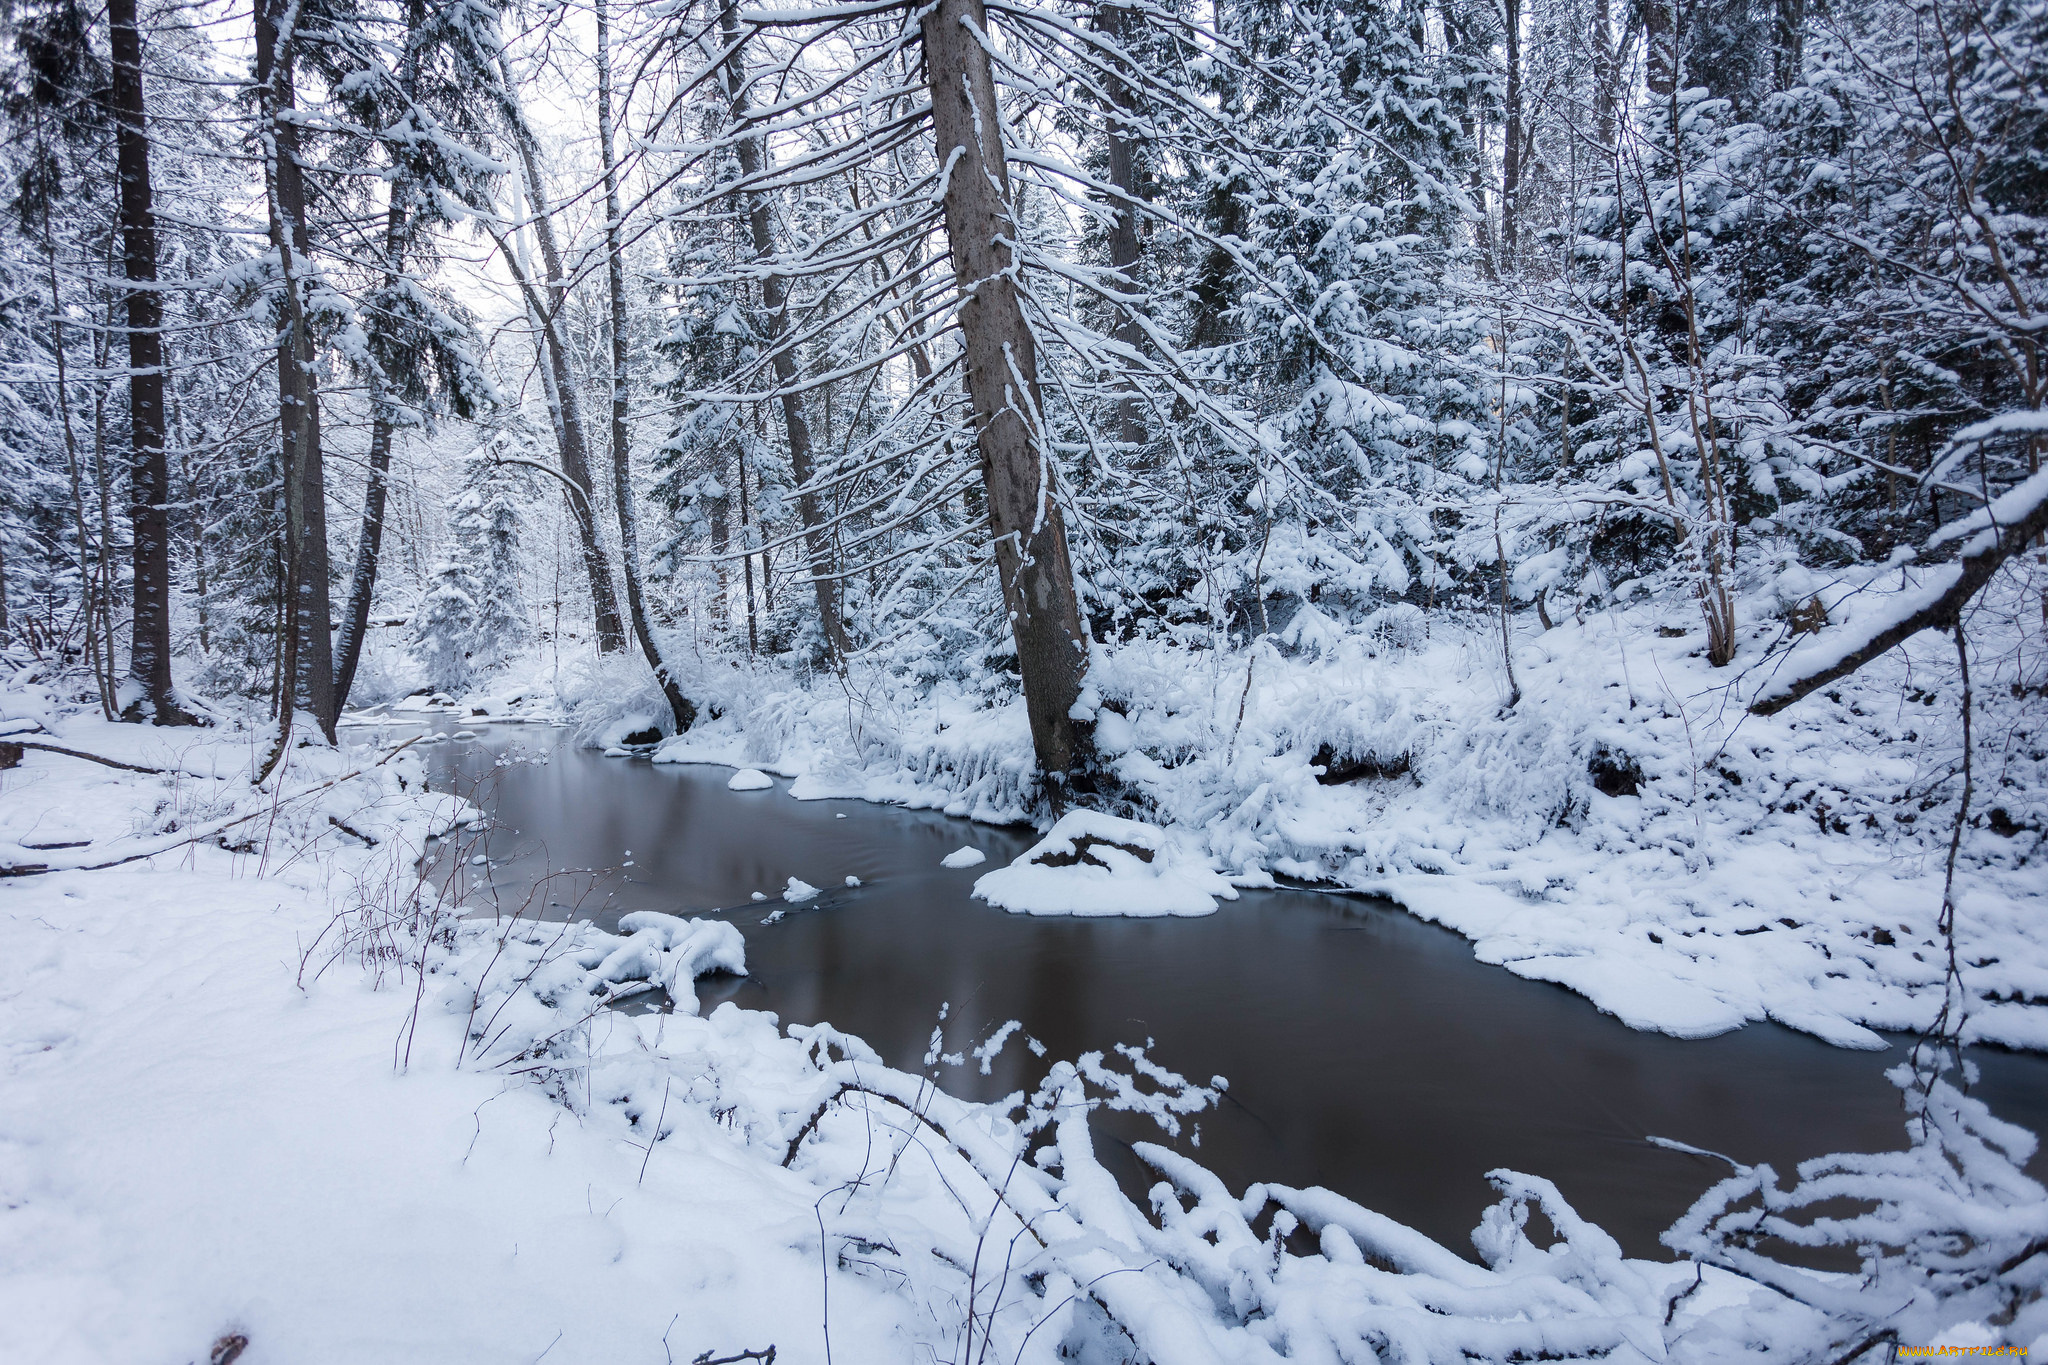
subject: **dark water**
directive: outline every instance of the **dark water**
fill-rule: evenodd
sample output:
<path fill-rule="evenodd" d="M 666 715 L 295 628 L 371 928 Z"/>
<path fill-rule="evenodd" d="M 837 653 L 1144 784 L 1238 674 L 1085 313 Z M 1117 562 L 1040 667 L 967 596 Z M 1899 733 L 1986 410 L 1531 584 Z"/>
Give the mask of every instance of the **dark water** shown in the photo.
<path fill-rule="evenodd" d="M 1503 1166 L 1547 1177 L 1632 1255 L 1663 1256 L 1656 1237 L 1726 1168 L 1646 1143 L 1654 1134 L 1788 1171 L 1800 1158 L 1905 1145 L 1897 1092 L 1880 1074 L 1904 1053 L 1851 1053 L 1769 1023 L 1696 1042 L 1631 1031 L 1569 992 L 1476 963 L 1465 940 L 1380 902 L 1301 891 L 1250 892 L 1206 919 L 1078 920 L 1013 916 L 969 897 L 975 877 L 1025 850 L 1030 833 L 852 801 L 795 802 L 786 791 L 728 792 L 729 769 L 603 758 L 554 729 L 501 725 L 433 750 L 434 787 L 474 791 L 494 815 L 489 880 L 509 907 L 522 905 L 543 873 L 597 869 L 544 882 L 539 900 L 608 924 L 630 909 L 721 915 L 744 929 L 751 976 L 700 981 L 705 1010 L 726 999 L 798 1022 L 826 1021 L 864 1038 L 894 1066 L 917 1070 L 944 1002 L 946 1051 L 962 1052 L 1013 1018 L 1058 1058 L 1152 1038 L 1156 1060 L 1196 1078 L 1229 1077 L 1228 1099 L 1177 1142 L 1237 1189 L 1254 1180 L 1329 1187 L 1469 1254 L 1469 1234 L 1491 1197 L 1483 1174 Z M 1980 1095 L 2001 1117 L 2048 1129 L 2048 1057 L 1979 1051 Z M 1043 1067 L 1014 1039 L 985 1078 L 973 1062 L 941 1073 L 953 1093 L 989 1099 L 1033 1083 Z M 1161 1137 L 1148 1121 L 1108 1114 L 1097 1130 L 1124 1140 Z M 826 890 L 807 906 L 787 907 L 779 895 L 791 875 Z M 955 872 L 938 861 L 964 844 L 985 850 L 988 864 Z"/>

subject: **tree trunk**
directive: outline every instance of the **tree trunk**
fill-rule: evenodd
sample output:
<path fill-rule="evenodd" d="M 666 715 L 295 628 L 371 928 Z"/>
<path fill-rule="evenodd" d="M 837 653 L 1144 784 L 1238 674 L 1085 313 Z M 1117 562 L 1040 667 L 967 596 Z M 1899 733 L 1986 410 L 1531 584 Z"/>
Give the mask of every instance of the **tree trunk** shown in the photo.
<path fill-rule="evenodd" d="M 1503 136 L 1501 226 L 1502 269 L 1512 271 L 1517 257 L 1523 142 L 1523 77 L 1521 51 L 1521 9 L 1519 0 L 1502 0 L 1506 59 L 1505 101 Z"/>
<path fill-rule="evenodd" d="M 1616 130 L 1616 83 L 1618 79 L 1620 43 L 1613 30 L 1610 0 L 1594 0 L 1592 26 L 1594 95 L 1596 135 L 1600 147 L 1611 150 L 1615 146 Z"/>
<path fill-rule="evenodd" d="M 1679 73 L 1677 0 L 1640 0 L 1640 12 L 1645 40 L 1645 79 L 1650 94 L 1668 100 L 1677 89 Z"/>
<path fill-rule="evenodd" d="M 831 546 L 816 492 L 810 487 L 814 469 L 811 435 L 795 385 L 798 367 L 792 349 L 782 343 L 788 331 L 787 283 L 779 273 L 762 276 L 763 307 L 767 316 L 765 341 L 771 351 L 793 473 L 798 489 L 798 507 L 828 660 L 841 667 L 851 650 L 844 627 Z M 774 255 L 769 205 L 765 194 L 749 193 L 748 221 L 756 259 L 765 260 Z M 745 81 L 738 70 L 738 54 L 724 65 L 721 74 L 735 127 L 743 127 L 749 117 Z M 769 154 L 763 138 L 745 137 L 738 143 L 737 154 L 743 176 L 751 179 L 764 169 Z M 721 27 L 728 47 L 738 41 L 738 24 L 733 0 L 725 0 L 720 12 Z"/>
<path fill-rule="evenodd" d="M 338 639 L 335 689 L 337 712 L 347 705 L 365 639 L 378 575 L 395 417 L 381 376 L 373 374 L 370 384 L 372 424 L 364 507 L 348 600 Z M 407 226 L 399 181 L 392 184 L 388 192 L 384 248 L 384 282 L 387 290 L 395 285 L 404 265 Z M 417 96 L 417 44 L 425 24 L 425 0 L 408 0 L 406 44 L 400 67 L 400 86 L 409 101 Z"/>
<path fill-rule="evenodd" d="M 1109 235 L 1110 264 L 1121 280 L 1124 291 L 1138 293 L 1140 248 L 1138 213 L 1133 205 L 1141 197 L 1139 144 L 1126 119 L 1136 111 L 1136 96 L 1127 82 L 1115 81 L 1108 87 L 1112 102 L 1107 135 L 1108 177 L 1120 197 Z M 1121 399 L 1116 407 L 1117 441 L 1134 449 L 1145 444 L 1147 433 L 1139 400 L 1134 396 Z M 1112 339 L 1136 352 L 1143 345 L 1144 333 L 1135 304 L 1118 305 Z M 1121 49 L 1133 26 L 1130 11 L 1120 5 L 1102 4 L 1097 11 L 1098 27 Z"/>
<path fill-rule="evenodd" d="M 166 365 L 166 383 L 177 444 L 180 454 L 180 475 L 191 517 L 190 525 L 194 574 L 194 600 L 199 646 L 203 657 L 211 652 L 209 585 L 209 574 L 205 538 L 206 527 L 190 461 L 191 445 L 175 383 Z"/>
<path fill-rule="evenodd" d="M 976 35 L 987 28 L 982 0 L 942 0 L 921 19 L 938 165 L 950 168 L 945 181 L 944 217 L 959 295 L 966 374 L 1003 595 L 1015 640 L 1029 721 L 1041 776 L 1055 805 L 1063 804 L 1068 782 L 1087 757 L 1087 734 L 1073 716 L 1088 662 L 1063 520 L 1050 486 L 1035 347 L 1016 289 L 1011 242 L 1016 238 L 990 58 Z"/>
<path fill-rule="evenodd" d="M 287 0 L 261 0 L 255 22 L 256 80 L 264 103 L 271 239 L 283 275 L 286 328 L 278 350 L 281 448 L 286 508 L 286 551 L 290 592 L 287 627 L 293 666 L 280 707 L 288 724 L 292 706 L 305 705 L 331 742 L 338 712 L 335 704 L 324 480 L 313 340 L 300 293 L 300 276 L 309 265 L 310 243 L 305 188 L 295 123 L 277 116 L 293 107 L 292 53 L 279 50 L 279 19 L 297 8 Z"/>
<path fill-rule="evenodd" d="M 338 639 L 335 686 L 337 710 L 346 706 L 366 636 L 378 570 L 387 497 L 393 428 L 381 394 L 373 391 L 373 402 L 376 406 L 368 455 L 368 472 L 364 506 L 348 601 Z"/>
<path fill-rule="evenodd" d="M 743 579 L 749 658 L 755 657 L 759 649 L 757 609 L 754 569 L 755 557 L 753 552 L 756 541 L 753 529 L 748 497 L 746 460 L 743 443 L 738 455 L 736 467 L 740 509 Z"/>
<path fill-rule="evenodd" d="M 614 121 L 608 18 L 605 0 L 597 0 L 595 11 L 597 41 L 599 146 L 605 197 L 605 237 L 608 287 L 611 313 L 611 390 L 610 439 L 615 504 L 621 539 L 621 557 L 632 624 L 670 708 L 678 734 L 690 729 L 696 717 L 696 707 L 682 692 L 653 637 L 645 605 L 639 566 L 637 515 L 631 477 L 627 363 L 628 359 L 627 310 L 623 274 L 620 203 L 614 149 Z"/>
<path fill-rule="evenodd" d="M 544 378 L 564 478 L 569 490 L 568 505 L 579 536 L 593 608 L 599 653 L 622 652 L 626 641 L 607 558 L 598 535 L 584 423 L 573 367 L 559 328 L 567 295 L 566 278 L 553 229 L 551 209 L 541 180 L 538 149 L 522 112 L 515 106 L 508 111 L 521 161 L 533 224 L 545 274 L 547 309 L 538 320 L 548 363 Z M 507 94 L 515 90 L 509 70 L 502 71 Z"/>
<path fill-rule="evenodd" d="M 1775 9 L 1776 32 L 1773 47 L 1773 63 L 1774 89 L 1780 92 L 1787 91 L 1799 83 L 1803 65 L 1803 33 L 1807 8 L 1806 0 L 1776 0 Z"/>
<path fill-rule="evenodd" d="M 175 704 L 171 668 L 169 520 L 169 477 L 166 457 L 161 299 L 157 292 L 157 248 L 143 85 L 137 0 L 109 0 L 120 212 L 125 276 L 130 286 L 125 296 L 129 358 L 131 453 L 130 481 L 134 596 L 130 674 L 141 694 L 122 717 L 162 725 L 191 724 L 193 719 Z"/>

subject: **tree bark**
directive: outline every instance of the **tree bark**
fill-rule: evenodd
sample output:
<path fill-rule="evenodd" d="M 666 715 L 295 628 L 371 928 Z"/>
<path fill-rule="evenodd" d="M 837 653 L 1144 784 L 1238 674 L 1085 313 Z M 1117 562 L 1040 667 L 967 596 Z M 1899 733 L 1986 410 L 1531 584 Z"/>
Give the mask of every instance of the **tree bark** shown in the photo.
<path fill-rule="evenodd" d="M 382 406 L 382 394 L 372 394 L 380 410 L 373 418 L 364 506 L 348 600 L 338 638 L 335 686 L 337 710 L 347 705 L 366 636 L 379 565 L 383 524 L 386 509 L 393 426 Z"/>
<path fill-rule="evenodd" d="M 1594 99 L 1596 134 L 1599 146 L 1610 151 L 1614 148 L 1616 135 L 1616 88 L 1622 42 L 1613 31 L 1611 0 L 1594 0 L 1592 24 Z"/>
<path fill-rule="evenodd" d="M 164 725 L 192 724 L 194 719 L 175 704 L 171 671 L 169 476 L 166 456 L 161 298 L 157 291 L 157 253 L 137 0 L 110 0 L 109 9 L 117 167 L 124 273 L 130 287 L 125 296 L 129 358 L 133 604 L 130 676 L 141 692 L 122 719 Z"/>
<path fill-rule="evenodd" d="M 313 340 L 300 293 L 300 276 L 311 258 L 307 200 L 295 124 L 288 116 L 294 105 L 292 35 L 279 33 L 279 19 L 298 10 L 289 0 L 259 0 L 255 21 L 256 78 L 265 111 L 270 233 L 283 278 L 286 328 L 278 349 L 281 448 L 286 507 L 286 556 L 290 567 L 287 629 L 293 665 L 279 706 L 287 721 L 294 705 L 306 706 L 331 742 L 338 712 L 335 704 L 324 480 Z"/>
<path fill-rule="evenodd" d="M 1650 94 L 1668 100 L 1676 91 L 1679 78 L 1678 29 L 1677 0 L 1638 0 L 1645 42 L 1645 81 Z"/>
<path fill-rule="evenodd" d="M 793 474 L 798 488 L 798 508 L 828 659 L 841 668 L 851 650 L 843 622 L 831 545 L 815 489 L 810 486 L 815 467 L 810 430 L 803 411 L 801 395 L 795 391 L 798 364 L 791 348 L 783 343 L 788 330 L 787 282 L 781 274 L 764 274 L 761 283 L 767 345 L 771 351 Z M 756 260 L 770 260 L 775 252 L 767 196 L 757 192 L 748 194 L 748 223 Z M 720 71 L 735 127 L 744 127 L 749 117 L 745 81 L 738 69 L 737 52 Z M 769 154 L 763 138 L 746 136 L 738 143 L 737 154 L 743 176 L 752 179 L 765 168 Z M 728 47 L 738 41 L 737 11 L 731 0 L 725 0 L 720 13 L 721 28 Z"/>
<path fill-rule="evenodd" d="M 1011 242 L 1017 238 L 990 59 L 976 34 L 987 29 L 982 0 L 940 0 L 921 20 L 938 164 L 945 169 L 944 218 L 956 279 L 967 382 L 993 532 L 996 562 L 1013 635 L 1040 776 L 1055 807 L 1064 803 L 1069 782 L 1088 757 L 1088 734 L 1074 717 L 1088 660 L 1061 511 L 1052 493 L 1035 347 L 1017 291 Z"/>
<path fill-rule="evenodd" d="M 698 709 L 683 693 L 651 633 L 639 569 L 637 513 L 631 477 L 628 390 L 628 325 L 620 234 L 621 216 L 614 148 L 614 118 L 608 18 L 606 0 L 596 0 L 595 13 L 597 39 L 599 144 L 606 211 L 604 231 L 611 320 L 611 387 L 610 440 L 615 504 L 621 539 L 621 556 L 632 626 L 670 708 L 678 734 L 690 729 Z"/>
<path fill-rule="evenodd" d="M 1519 0 L 1502 0 L 1506 61 L 1505 102 L 1503 136 L 1501 226 L 1502 268 L 1512 271 L 1518 253 L 1518 234 L 1523 145 L 1523 78 L 1521 46 L 1521 9 Z"/>
<path fill-rule="evenodd" d="M 593 608 L 599 653 L 622 652 L 626 643 L 608 560 L 598 535 L 587 452 L 586 430 L 569 350 L 561 335 L 560 320 L 567 298 L 566 278 L 553 228 L 552 213 L 540 175 L 539 152 L 522 112 L 516 105 L 508 111 L 521 161 L 536 239 L 541 250 L 547 306 L 539 318 L 547 364 L 544 376 L 572 520 L 576 523 Z M 508 100 L 515 88 L 509 70 L 502 71 Z"/>
<path fill-rule="evenodd" d="M 1113 106 L 1108 112 L 1109 126 L 1106 138 L 1108 179 L 1119 195 L 1109 236 L 1110 266 L 1122 279 L 1122 289 L 1135 295 L 1139 290 L 1140 227 L 1135 202 L 1141 197 L 1139 144 L 1127 121 L 1136 109 L 1136 96 L 1128 82 L 1112 81 L 1109 90 Z M 1116 408 L 1117 440 L 1132 449 L 1143 446 L 1148 436 L 1139 400 L 1133 395 L 1119 401 Z M 1136 304 L 1118 304 L 1112 338 L 1135 352 L 1141 348 L 1145 337 Z M 1124 6 L 1104 3 L 1097 8 L 1097 25 L 1120 49 L 1131 33 L 1131 14 Z"/>
<path fill-rule="evenodd" d="M 1775 40 L 1773 44 L 1773 63 L 1774 89 L 1780 92 L 1787 91 L 1799 83 L 1803 68 L 1803 40 L 1807 5 L 1805 0 L 1775 0 Z"/>

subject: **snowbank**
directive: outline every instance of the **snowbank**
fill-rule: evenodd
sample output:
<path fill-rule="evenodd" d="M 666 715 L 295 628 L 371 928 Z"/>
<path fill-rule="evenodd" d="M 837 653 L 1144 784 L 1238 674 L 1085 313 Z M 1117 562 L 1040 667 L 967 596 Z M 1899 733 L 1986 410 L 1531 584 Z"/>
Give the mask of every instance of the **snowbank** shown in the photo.
<path fill-rule="evenodd" d="M 1086 811 L 1072 811 L 1060 818 L 1045 837 L 1006 867 L 983 875 L 975 883 L 973 895 L 1012 912 L 1040 915 L 1111 916 L 1205 915 L 1216 911 L 1216 898 L 1235 899 L 1238 891 L 1209 867 L 1200 852 L 1183 848 L 1154 826 Z"/>
<path fill-rule="evenodd" d="M 1750 716 L 1746 707 L 1789 643 L 1775 603 L 1813 600 L 1849 626 L 1913 589 L 1899 571 L 1830 583 L 1796 566 L 1742 601 L 1747 631 L 1735 666 L 1711 669 L 1691 604 L 1642 600 L 1544 630 L 1518 621 L 1513 646 L 1522 701 L 1510 709 L 1496 623 L 1389 610 L 1385 629 L 1334 636 L 1313 647 L 1222 650 L 1163 638 L 1099 648 L 1090 668 L 1098 739 L 1121 790 L 1118 810 L 1201 845 L 1211 871 L 1246 886 L 1280 875 L 1389 897 L 1471 939 L 1480 959 L 1573 989 L 1632 1026 L 1696 1038 L 1769 1018 L 1848 1047 L 1881 1047 L 1880 1031 L 1924 1029 L 1938 1010 L 1945 952 L 1937 940 L 1942 865 L 1960 786 L 1956 672 L 1950 642 L 1925 635 L 1777 716 Z M 860 797 L 1005 824 L 1035 818 L 1029 733 L 1021 703 L 953 684 L 857 677 L 854 708 L 839 685 L 813 692 L 762 668 L 745 679 L 752 698 L 664 746 L 662 758 L 742 761 L 794 775 L 795 797 Z M 1959 864 L 1960 935 L 1971 1040 L 2048 1049 L 2048 883 L 2038 869 L 2048 831 L 2048 713 L 2043 713 L 2038 589 L 2000 579 L 1976 607 L 1979 795 Z"/>

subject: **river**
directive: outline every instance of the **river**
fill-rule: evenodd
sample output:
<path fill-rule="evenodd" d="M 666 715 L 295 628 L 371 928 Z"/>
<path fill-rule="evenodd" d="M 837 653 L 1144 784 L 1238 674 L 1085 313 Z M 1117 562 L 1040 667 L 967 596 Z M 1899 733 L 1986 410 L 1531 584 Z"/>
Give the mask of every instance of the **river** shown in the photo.
<path fill-rule="evenodd" d="M 1239 1189 L 1252 1180 L 1329 1187 L 1469 1254 L 1469 1234 L 1491 1197 L 1483 1175 L 1502 1166 L 1546 1177 L 1632 1255 L 1664 1257 L 1657 1237 L 1726 1167 L 1651 1144 L 1653 1134 L 1788 1172 L 1798 1160 L 1828 1152 L 1904 1146 L 1899 1095 L 1880 1073 L 1904 1054 L 1845 1051 L 1770 1023 L 1699 1041 L 1632 1031 L 1567 991 L 1476 962 L 1465 940 L 1380 901 L 1299 890 L 1249 892 L 1205 919 L 1051 919 L 1012 915 L 970 898 L 975 877 L 1029 847 L 1031 832 L 847 800 L 793 801 L 786 789 L 731 793 L 728 768 L 603 758 L 555 727 L 494 725 L 430 751 L 433 786 L 472 794 L 492 813 L 488 868 L 463 870 L 509 906 L 546 902 L 545 913 L 611 922 L 638 908 L 729 919 L 745 932 L 750 976 L 700 981 L 705 1011 L 726 1000 L 794 1022 L 826 1021 L 862 1037 L 896 1067 L 918 1070 L 943 1005 L 946 1052 L 962 1052 L 1013 1018 L 1055 1058 L 1151 1039 L 1153 1058 L 1195 1078 L 1228 1077 L 1227 1097 L 1174 1143 Z M 2048 1126 L 2048 1057 L 1976 1049 L 1979 1094 L 2000 1115 L 2038 1131 Z M 942 1086 L 967 1098 L 993 1098 L 1032 1084 L 1045 1065 L 1014 1039 L 984 1077 L 975 1064 L 940 1068 Z M 1097 1130 L 1123 1141 L 1161 1137 L 1145 1119 L 1105 1114 Z M 809 904 L 788 906 L 779 895 L 792 875 L 825 890 Z M 940 858 L 967 844 L 988 854 L 981 868 L 946 870 Z M 1143 1178 L 1126 1154 L 1124 1176 Z"/>

